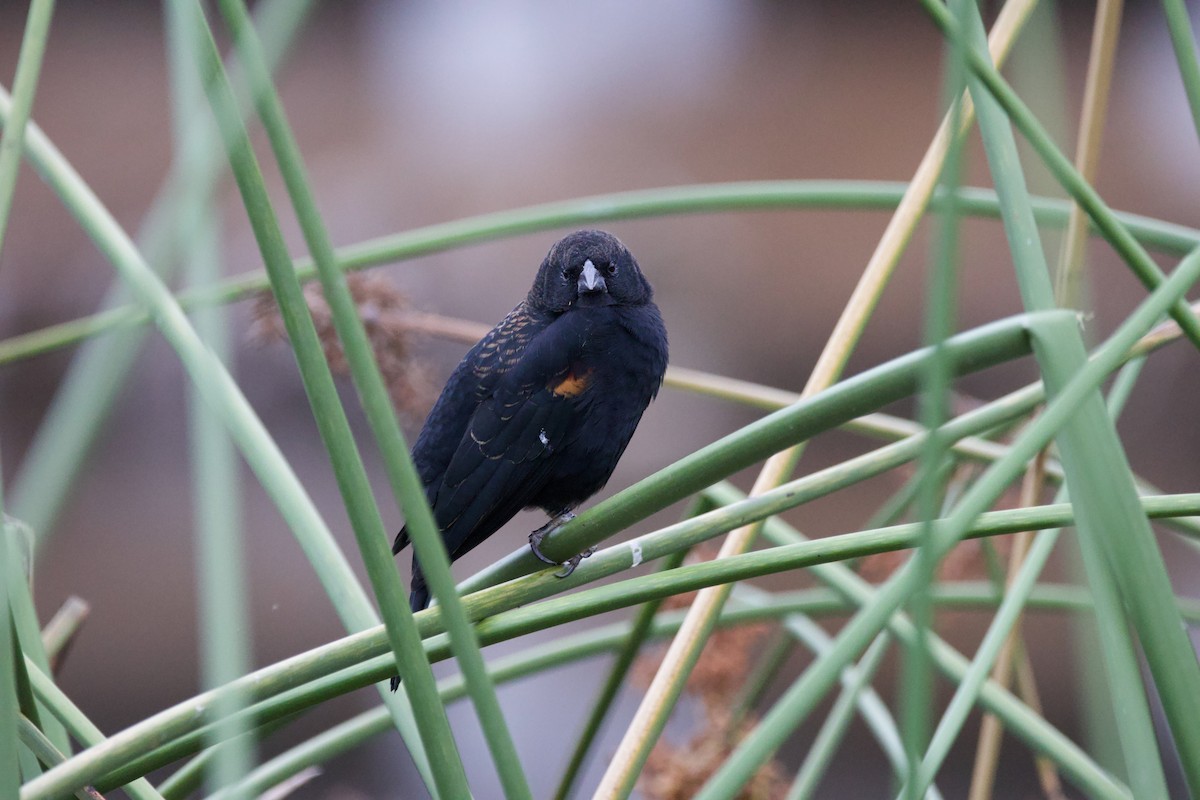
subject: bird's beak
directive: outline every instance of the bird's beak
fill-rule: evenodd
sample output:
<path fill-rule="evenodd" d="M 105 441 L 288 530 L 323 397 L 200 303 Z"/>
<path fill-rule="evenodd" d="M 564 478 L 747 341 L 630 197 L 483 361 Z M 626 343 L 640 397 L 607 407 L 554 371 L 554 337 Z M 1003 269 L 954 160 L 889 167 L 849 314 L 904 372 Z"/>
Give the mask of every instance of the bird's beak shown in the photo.
<path fill-rule="evenodd" d="M 587 293 L 607 291 L 607 288 L 604 279 L 594 265 L 592 261 L 589 259 L 584 262 L 583 269 L 578 280 L 577 288 L 580 293 Z"/>

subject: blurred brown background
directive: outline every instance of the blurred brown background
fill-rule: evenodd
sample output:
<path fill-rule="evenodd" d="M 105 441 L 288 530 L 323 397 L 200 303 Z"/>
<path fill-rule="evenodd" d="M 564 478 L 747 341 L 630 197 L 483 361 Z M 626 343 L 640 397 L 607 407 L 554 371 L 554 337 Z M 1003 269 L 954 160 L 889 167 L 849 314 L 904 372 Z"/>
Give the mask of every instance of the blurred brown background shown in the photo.
<path fill-rule="evenodd" d="M 474 214 L 602 192 L 703 182 L 778 178 L 909 179 L 938 122 L 941 39 L 914 3 L 711 2 L 606 4 L 327 2 L 307 26 L 280 75 L 281 90 L 332 235 L 338 245 Z M 197 691 L 195 600 L 183 373 L 162 338 L 154 334 L 36 567 L 36 600 L 45 618 L 72 592 L 92 603 L 93 613 L 61 673 L 62 685 L 105 731 L 115 731 Z M 605 225 L 629 245 L 653 282 L 671 334 L 673 363 L 799 390 L 886 222 L 886 213 L 782 212 L 679 216 Z M 171 158 L 167 75 L 160 8 L 145 2 L 59 3 L 33 116 L 129 232 L 136 231 Z M 1189 225 L 1200 224 L 1200 154 L 1158 4 L 1137 2 L 1126 9 L 1098 187 L 1112 206 Z M 22 175 L 0 266 L 0 337 L 24 332 L 92 312 L 114 273 L 31 169 Z M 342 631 L 312 573 L 273 507 L 247 472 L 245 511 L 256 665 L 329 641 Z M 494 323 L 520 299 L 556 231 L 426 257 L 384 270 L 423 309 Z M 1177 345 L 1153 358 L 1120 426 L 1135 469 L 1168 491 L 1193 491 L 1197 483 L 1196 353 Z M 354 544 L 288 350 L 249 343 L 247 303 L 236 308 L 237 378 L 358 567 Z M 1012 57 L 1011 78 L 1062 142 L 1073 143 L 1091 24 L 1092 4 L 1067 4 L 1056 20 L 1040 14 Z M 502 694 L 537 796 L 550 793 L 591 700 L 589 686 L 605 665 L 589 663 L 505 687 Z M 722 403 L 666 390 L 650 411 L 607 492 L 620 488 L 757 416 Z M 974 220 L 965 224 L 960 326 L 967 327 L 1020 310 L 1000 225 Z M 920 342 L 927 226 L 907 254 L 851 365 L 852 372 L 906 351 Z M 6 477 L 12 476 L 71 355 L 59 352 L 0 369 L 0 429 Z M 339 761 L 297 796 L 309 798 L 423 796 L 396 734 L 390 734 Z M 1090 246 L 1096 315 L 1086 323 L 1095 342 L 1145 293 L 1104 245 Z M 790 518 L 810 535 L 852 530 L 897 485 L 897 477 L 799 509 Z M 890 785 L 881 759 L 864 732 L 855 729 L 875 771 L 844 749 L 822 797 L 875 796 Z M 227 272 L 240 273 L 259 264 L 236 192 L 226 181 L 221 192 Z M 1051 654 L 1043 678 L 1053 720 L 1072 731 L 1076 720 L 1073 674 L 1051 672 L 1067 660 Z M 24 20 L 25 3 L 0 3 L 0 79 L 10 85 Z M 458 564 L 463 577 L 519 545 L 537 517 L 529 514 Z M 990 398 L 1032 377 L 1028 367 L 1012 367 L 963 382 L 962 389 Z M 296 727 L 308 732 L 378 702 L 372 689 L 321 709 Z M 1009 745 L 1000 797 L 1032 796 L 1029 761 Z M 491 769 L 468 708 L 453 713 L 465 749 L 479 748 L 472 779 L 487 788 Z M 818 439 L 801 468 L 813 469 L 864 447 L 848 435 Z M 433 341 L 422 352 L 439 383 L 466 348 Z M 389 526 L 399 527 L 376 456 L 364 447 Z M 1059 647 L 1064 624 L 1057 619 L 1031 632 L 1033 646 Z M 970 183 L 990 185 L 976 138 L 970 144 Z M 952 619 L 958 642 L 972 643 L 979 618 Z M 794 768 L 815 726 L 797 735 L 783 761 Z M 948 767 L 941 785 L 949 798 L 965 785 L 962 771 Z M 1061 195 L 1028 157 L 1034 190 Z M 1182 580 L 1195 584 L 1192 560 L 1172 559 Z M 1061 43 L 1063 85 L 1054 76 L 1055 43 Z M 304 251 L 291 219 L 285 221 L 295 253 Z M 618 714 L 631 714 L 639 694 L 629 691 Z M 267 169 L 281 209 L 287 208 L 276 174 Z"/>

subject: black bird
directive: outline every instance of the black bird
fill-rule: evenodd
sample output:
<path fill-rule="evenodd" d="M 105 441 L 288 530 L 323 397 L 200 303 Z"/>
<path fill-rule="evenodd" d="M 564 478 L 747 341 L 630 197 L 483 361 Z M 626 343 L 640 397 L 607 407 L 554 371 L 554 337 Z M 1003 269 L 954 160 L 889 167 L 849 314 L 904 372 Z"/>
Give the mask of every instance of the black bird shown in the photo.
<path fill-rule="evenodd" d="M 572 517 L 572 510 L 606 484 L 644 412 L 662 384 L 668 357 L 667 334 L 649 285 L 629 250 L 616 237 L 602 231 L 584 230 L 566 236 L 550 249 L 526 298 L 469 351 L 451 375 L 417 439 L 412 454 L 451 560 L 461 557 L 499 529 L 524 507 L 540 507 L 552 516 L 551 522 L 528 537 L 534 555 L 551 564 L 537 546 L 548 533 Z M 428 606 L 430 595 L 414 554 L 410 601 L 414 613 Z M 406 528 L 397 534 L 392 553 L 398 553 L 410 542 Z M 564 577 L 590 552 L 567 560 Z"/>

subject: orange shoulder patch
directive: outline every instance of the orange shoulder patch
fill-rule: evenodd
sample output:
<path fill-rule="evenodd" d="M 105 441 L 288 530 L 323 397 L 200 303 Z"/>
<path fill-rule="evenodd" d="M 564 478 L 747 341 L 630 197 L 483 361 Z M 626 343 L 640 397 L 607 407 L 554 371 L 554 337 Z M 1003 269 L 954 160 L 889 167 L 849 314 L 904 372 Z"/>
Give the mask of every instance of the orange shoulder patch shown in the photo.
<path fill-rule="evenodd" d="M 580 395 L 587 389 L 590 382 L 591 370 L 577 372 L 572 369 L 563 380 L 548 387 L 556 396 L 565 397 L 576 397 Z"/>

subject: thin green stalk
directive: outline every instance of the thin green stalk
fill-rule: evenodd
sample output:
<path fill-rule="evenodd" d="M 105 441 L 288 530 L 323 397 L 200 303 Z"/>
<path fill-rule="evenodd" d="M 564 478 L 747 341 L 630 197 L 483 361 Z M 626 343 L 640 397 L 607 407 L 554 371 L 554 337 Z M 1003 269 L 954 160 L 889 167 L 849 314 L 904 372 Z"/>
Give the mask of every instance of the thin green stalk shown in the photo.
<path fill-rule="evenodd" d="M 1200 137 L 1200 66 L 1197 59 L 1196 40 L 1187 8 L 1182 0 L 1163 0 L 1163 6 L 1168 25 L 1168 29 L 1196 130 Z"/>
<path fill-rule="evenodd" d="M 15 630 L 15 624 L 10 624 L 11 615 L 8 586 L 10 582 L 7 578 L 0 582 L 0 797 L 15 797 L 21 780 L 20 757 L 20 747 L 18 733 L 19 715 L 14 658 L 22 657 L 16 637 L 10 632 Z M 11 576 L 10 566 L 14 549 L 11 542 L 10 527 L 5 521 L 3 503 L 3 486 L 0 478 L 0 576 Z"/>
<path fill-rule="evenodd" d="M 1083 178 L 1093 184 L 1099 171 L 1101 149 L 1123 11 L 1123 0 L 1099 0 L 1096 7 L 1074 157 L 1075 164 Z M 1084 727 L 1098 759 L 1128 782 L 1129 769 L 1124 769 L 1121 756 L 1106 757 L 1119 751 L 1118 736 L 1133 736 L 1132 732 L 1115 724 L 1110 697 L 1118 697 L 1117 686 L 1137 687 L 1139 678 L 1114 677 L 1093 657 L 1076 656 L 1080 666 Z M 1087 216 L 1077 204 L 1073 204 L 1061 245 L 1055 278 L 1055 298 L 1059 305 L 1072 308 L 1085 308 Z M 975 766 L 969 800 L 991 800 L 1003 732 L 994 717 L 986 716 L 981 725 Z M 1083 650 L 1090 653 L 1122 651 L 1131 644 L 1126 630 L 1119 628 L 1123 615 L 1118 606 L 1115 613 L 1099 613 L 1096 618 L 1110 636 L 1107 644 L 1096 646 L 1092 630 L 1077 626 L 1086 638 Z M 1003 652 L 995 671 L 1004 674 L 1005 684 L 1014 667 L 1020 675 L 1032 676 L 1029 658 L 1014 636 L 1011 659 Z M 1036 765 L 1044 792 L 1051 797 L 1058 782 L 1057 774 L 1050 765 L 1040 760 Z M 1135 361 L 1126 365 L 1119 374 L 1109 401 L 1110 414 L 1116 414 L 1114 400 Z M 1102 569 L 1093 571 L 1108 599 L 1118 600 Z M 1121 661 L 1134 674 L 1141 666 L 1128 658 Z M 1071 566 L 1077 574 L 1078 559 L 1072 559 Z M 1093 724 L 1104 717 L 1104 725 Z"/>
<path fill-rule="evenodd" d="M 947 461 L 948 443 L 939 430 L 949 415 L 949 396 L 952 376 L 944 354 L 944 342 L 953 332 L 956 320 L 957 292 L 956 270 L 958 258 L 960 221 L 954 191 L 960 183 L 962 164 L 962 136 L 949 138 L 937 182 L 949 201 L 937 211 L 937 236 L 925 297 L 924 322 L 924 343 L 934 349 L 923 375 L 919 398 L 920 424 L 933 435 L 927 436 L 918 459 L 916 507 L 924 532 L 913 559 L 918 585 L 907 606 L 917 632 L 915 640 L 903 647 L 900 668 L 900 720 L 909 777 L 918 773 L 921 753 L 928 743 L 933 689 L 926 637 L 932 622 L 932 606 L 927 588 L 934 582 L 939 562 L 932 545 L 932 521 L 937 517 L 945 495 L 944 472 L 940 467 Z M 946 116 L 955 131 L 970 118 L 963 101 L 965 67 L 960 45 L 951 44 L 944 59 L 942 97 L 950 104 Z M 910 800 L 915 800 L 923 793 L 915 791 L 903 795 Z"/>
<path fill-rule="evenodd" d="M 246 594 L 245 555 L 242 543 L 241 497 L 239 476 L 240 464 L 225 429 L 194 392 L 190 400 L 196 524 L 197 586 L 202 607 L 200 623 L 203 685 L 207 688 L 220 686 L 250 671 L 250 620 Z M 254 761 L 253 743 L 235 748 L 222 748 L 209 773 L 209 790 L 232 783 L 248 772 Z M 197 311 L 196 331 L 213 348 L 215 357 L 227 360 L 229 352 L 225 323 L 227 316 L 218 308 Z M 190 257 L 192 279 L 208 271 L 204 261 L 217 265 L 215 236 L 212 249 L 206 253 L 198 247 Z M 243 703 L 237 696 L 222 697 L 215 706 L 217 716 L 233 714 Z M 235 736 L 242 731 L 235 727 L 221 733 L 223 738 Z"/>
<path fill-rule="evenodd" d="M 13 84 L 12 107 L 0 138 L 0 252 L 2 250 L 21 160 L 26 126 L 29 120 L 54 8 L 54 0 L 31 0 Z"/>
<path fill-rule="evenodd" d="M 1140 511 L 1132 473 L 1098 389 L 1092 389 L 1056 436 L 1079 519 L 1080 545 L 1105 554 L 1163 700 L 1164 708 L 1193 792 L 1200 792 L 1200 666 L 1176 612 L 1170 581 L 1147 520 Z M 1021 171 L 1013 132 L 998 102 L 973 78 L 970 87 L 976 102 L 984 145 L 1002 204 L 1002 213 L 1024 305 L 1031 312 L 1056 306 L 1048 268 Z M 1166 786 L 1149 709 L 1139 684 L 1121 688 L 1130 715 L 1122 720 L 1122 726 L 1136 727 L 1128 738 L 1137 750 L 1125 752 L 1133 790 L 1140 796 L 1162 796 Z M 1035 350 L 1051 399 L 1088 361 L 1077 323 L 1057 318 L 1034 330 Z M 983 24 L 974 5 L 965 10 L 969 45 L 979 55 Z"/>
<path fill-rule="evenodd" d="M 1154 744 L 1153 730 L 1136 666 L 1130 659 L 1129 635 L 1111 581 L 1095 558 L 1091 558 L 1090 580 L 1100 610 L 1116 613 L 1111 619 L 1103 613 L 1097 615 L 1107 660 L 1113 665 L 1105 671 L 1108 678 L 1108 695 L 1119 699 L 1129 713 L 1128 723 L 1119 727 L 1119 738 L 1125 745 L 1125 775 L 1133 775 L 1133 786 L 1141 795 L 1156 796 L 1165 792 L 1159 757 Z M 1007 121 L 994 100 L 976 88 L 981 104 L 981 124 L 986 122 L 985 145 L 997 179 L 1007 182 L 998 188 L 1003 212 L 1006 208 L 1006 229 L 1017 267 L 1026 306 L 1049 307 L 1055 302 L 1045 280 L 1046 269 L 1036 226 L 1029 221 L 1014 143 Z M 1070 279 L 1082 263 L 1082 215 L 1075 206 L 1064 249 L 1063 285 L 1070 288 L 1078 283 Z M 1080 151 L 1076 157 L 1085 161 L 1080 168 L 1081 176 L 1088 173 L 1085 152 Z M 1114 23 L 1108 25 L 1111 37 L 1116 35 Z M 968 29 L 977 34 L 977 23 Z"/>
<path fill-rule="evenodd" d="M 106 741 L 102 732 L 96 727 L 31 659 L 25 658 L 25 664 L 32 687 L 40 702 L 52 712 L 69 730 L 73 737 L 88 747 L 102 746 Z M 164 800 L 161 796 L 145 778 L 136 778 L 123 787 L 126 794 L 134 800 Z M 31 781 L 22 788 L 20 797 L 24 800 L 30 792 Z M 81 784 L 65 792 L 69 794 L 87 784 Z M 36 780 L 42 780 L 54 770 L 50 771 Z"/>
<path fill-rule="evenodd" d="M 28 675 L 22 661 L 14 661 L 14 678 L 16 694 L 16 709 L 21 716 L 29 719 L 36 725 L 44 727 L 47 722 L 58 722 L 49 712 L 43 713 L 31 687 Z M 26 748 L 19 748 L 18 753 L 19 774 L 26 780 L 30 780 L 43 773 L 43 765 Z M 15 625 L 9 625 L 8 633 L 15 652 L 20 652 L 20 644 Z"/>
<path fill-rule="evenodd" d="M 1076 628 L 1082 638 L 1077 644 L 1086 667 L 1083 678 L 1085 729 L 1097 759 L 1127 781 L 1131 771 L 1152 768 L 1146 763 L 1158 757 L 1153 741 L 1145 736 L 1142 658 L 1130 636 L 1121 599 L 1114 579 L 1096 548 L 1082 548 L 1076 536 L 1076 571 L 1094 597 L 1095 613 L 1079 619 Z M 1110 395 L 1109 407 L 1114 419 L 1134 385 L 1142 359 L 1125 364 L 1115 380 Z M 1135 719 L 1136 725 L 1124 725 L 1126 719 Z M 1105 725 L 1101 730 L 1094 726 L 1102 719 Z"/>
<path fill-rule="evenodd" d="M 17 702 L 17 710 L 22 717 L 27 718 L 36 725 L 44 727 L 43 714 L 33 691 L 28 673 L 22 660 L 13 662 Z M 23 748 L 19 753 L 21 774 L 28 780 L 42 773 L 42 766 L 32 754 Z M 14 644 L 19 644 L 15 627 L 9 625 L 9 635 Z M 47 712 L 44 716 L 48 721 L 55 718 Z"/>
<path fill-rule="evenodd" d="M 1142 664 L 1124 621 L 1124 610 L 1112 576 L 1098 559 L 1094 548 L 1089 548 L 1083 562 L 1089 588 L 1094 598 L 1095 612 L 1090 618 L 1096 632 L 1102 643 L 1084 652 L 1102 654 L 1100 659 L 1088 654 L 1081 657 L 1087 664 L 1088 688 L 1095 687 L 1085 713 L 1093 721 L 1102 714 L 1111 722 L 1104 733 L 1093 731 L 1092 741 L 1109 742 L 1098 753 L 1108 754 L 1123 748 L 1133 767 L 1125 766 L 1119 752 L 1114 758 L 1101 760 L 1101 764 L 1112 764 L 1117 774 L 1128 782 L 1128 775 L 1135 770 L 1156 770 L 1157 766 L 1149 763 L 1156 756 L 1154 735 L 1146 735 L 1145 706 L 1142 696 Z M 1124 408 L 1146 361 L 1144 356 L 1124 364 L 1115 378 L 1107 397 L 1108 415 L 1115 422 Z M 1038 764 L 1044 786 L 1057 777 L 1050 765 Z M 1028 663 L 1028 655 L 1021 655 L 1022 663 Z M 1133 719 L 1136 724 L 1126 725 L 1124 721 Z M 1117 719 L 1123 720 L 1123 725 L 1114 724 Z"/>
<path fill-rule="evenodd" d="M 1110 705 L 1109 718 L 1118 723 L 1110 734 L 1115 741 L 1113 762 L 1113 771 L 1135 786 L 1161 783 L 1162 760 L 1143 683 L 1143 662 L 1136 643 L 1130 633 L 1126 617 L 1126 612 L 1115 577 L 1097 547 L 1087 547 L 1081 536 L 1076 536 L 1086 584 L 1094 599 L 1095 613 L 1089 617 L 1097 646 L 1088 660 L 1098 672 L 1096 700 Z M 1093 720 L 1099 713 L 1090 710 Z"/>
<path fill-rule="evenodd" d="M 590 197 L 474 217 L 412 230 L 335 250 L 341 270 L 356 270 L 424 255 L 491 239 L 562 227 L 658 215 L 791 208 L 894 210 L 908 184 L 873 182 L 774 181 L 719 184 L 645 190 Z M 90 337 L 151 322 L 148 313 L 137 305 L 126 305 L 0 340 L 0 365 L 75 344 Z M 1176 255 L 1185 254 L 1200 241 L 1200 230 L 1125 212 L 1112 213 L 1142 243 Z M 263 291 L 270 284 L 264 272 L 258 271 L 228 278 L 213 286 L 182 291 L 176 298 L 184 308 L 237 301 Z M 966 187 L 956 194 L 961 213 L 972 216 L 998 216 L 999 207 L 993 191 Z M 1070 204 L 1053 198 L 1034 198 L 1038 223 L 1060 227 L 1067 225 Z M 316 277 L 312 259 L 300 258 L 293 262 L 303 281 Z M 948 199 L 935 195 L 931 207 L 938 208 Z M 0 92 L 0 124 L 7 108 Z M 147 244 L 143 248 L 152 264 L 154 248 Z"/>
<path fill-rule="evenodd" d="M 466 797 L 469 793 L 465 772 L 443 707 L 435 694 L 432 672 L 420 649 L 420 640 L 386 544 L 386 532 L 320 342 L 270 202 L 247 132 L 238 112 L 236 100 L 199 2 L 188 4 L 197 55 L 207 92 L 225 142 L 236 182 L 262 254 L 322 440 L 328 452 L 342 498 L 380 606 L 400 674 L 406 678 L 405 687 L 439 795 L 446 797 Z M 266 69 L 264 64 L 253 64 L 259 80 Z M 404 735 L 409 728 L 398 720 L 398 729 Z"/>
<path fill-rule="evenodd" d="M 11 510 L 33 528 L 39 548 L 53 533 L 58 515 L 115 401 L 128 384 L 127 377 L 139 353 L 144 334 L 134 333 L 95 340 L 76 353 L 28 448 L 11 490 Z M 210 197 L 220 172 L 221 147 L 209 121 L 203 115 L 191 117 L 188 128 L 206 137 L 206 161 L 192 172 L 173 166 L 142 225 L 137 241 L 147 263 L 166 276 L 175 266 L 175 254 L 189 250 L 176 227 L 176 219 L 190 216 Z M 259 13 L 271 34 L 271 59 L 276 66 L 312 7 L 312 0 L 263 0 Z M 25 144 L 26 158 L 41 174 L 47 172 L 46 160 L 62 159 L 36 124 L 28 124 Z M 100 306 L 133 309 L 147 322 L 152 318 L 119 278 L 106 294 Z M 8 96 L 0 88 L 0 124 L 7 126 L 11 110 Z"/>
<path fill-rule="evenodd" d="M 8 550 L 4 573 L 0 574 L 6 595 L 11 629 L 16 635 L 14 658 L 30 658 L 45 672 L 49 673 L 49 659 L 44 649 L 31 587 L 33 550 L 33 535 L 25 525 L 7 516 L 0 519 L 4 534 L 4 545 Z M 41 713 L 34 707 L 27 711 L 42 723 L 44 731 L 59 750 L 69 754 L 71 747 L 67 732 L 53 715 Z M 0 622 L 0 632 L 9 628 L 8 622 Z M 17 664 L 18 687 L 22 669 Z"/>
<path fill-rule="evenodd" d="M 401 430 L 354 301 L 334 255 L 333 247 L 312 195 L 299 150 L 270 77 L 246 8 L 240 0 L 222 0 L 220 5 L 254 85 L 257 105 L 294 207 L 317 268 L 358 392 L 383 456 L 397 503 L 403 508 L 413 544 L 455 647 L 483 732 L 507 797 L 531 797 L 530 789 L 475 638 L 457 597 L 448 559 Z M 405 603 L 390 550 L 383 538 L 359 543 L 386 617 L 388 605 Z M 375 574 L 391 578 L 377 581 Z"/>
<path fill-rule="evenodd" d="M 234 447 L 218 416 L 205 406 L 198 390 L 190 390 L 188 409 L 191 446 L 196 577 L 200 614 L 201 683 L 204 688 L 219 687 L 250 671 L 250 621 L 246 596 L 245 557 L 242 545 L 240 466 Z M 172 115 L 177 162 L 186 173 L 204 165 L 206 127 L 191 124 L 205 101 L 192 44 L 193 34 L 179 4 L 168 3 L 165 10 L 172 85 Z M 212 705 L 218 721 L 212 744 L 231 739 L 238 744 L 217 748 L 206 772 L 209 792 L 238 781 L 254 767 L 256 744 L 234 717 L 246 702 L 239 692 L 220 693 Z M 195 204 L 195 217 L 178 220 L 183 239 L 190 242 L 184 272 L 188 284 L 204 285 L 220 278 L 219 231 L 213 204 Z M 230 361 L 229 316 L 223 307 L 215 306 L 194 311 L 196 333 L 219 361 Z"/>
<path fill-rule="evenodd" d="M 1024 306 L 1029 311 L 1046 311 L 1057 308 L 1049 268 L 1042 248 L 1040 234 L 1028 200 L 1029 196 L 1012 129 L 998 102 L 982 88 L 977 78 L 973 77 L 968 81 L 969 89 L 977 107 L 981 134 L 990 171 L 996 186 L 1006 238 L 1012 257 Z M 956 37 L 951 39 L 957 46 L 971 50 L 978 56 L 980 33 L 983 24 L 976 9 L 961 5 L 959 13 L 967 18 L 968 38 Z M 986 59 L 986 53 L 979 58 Z"/>

